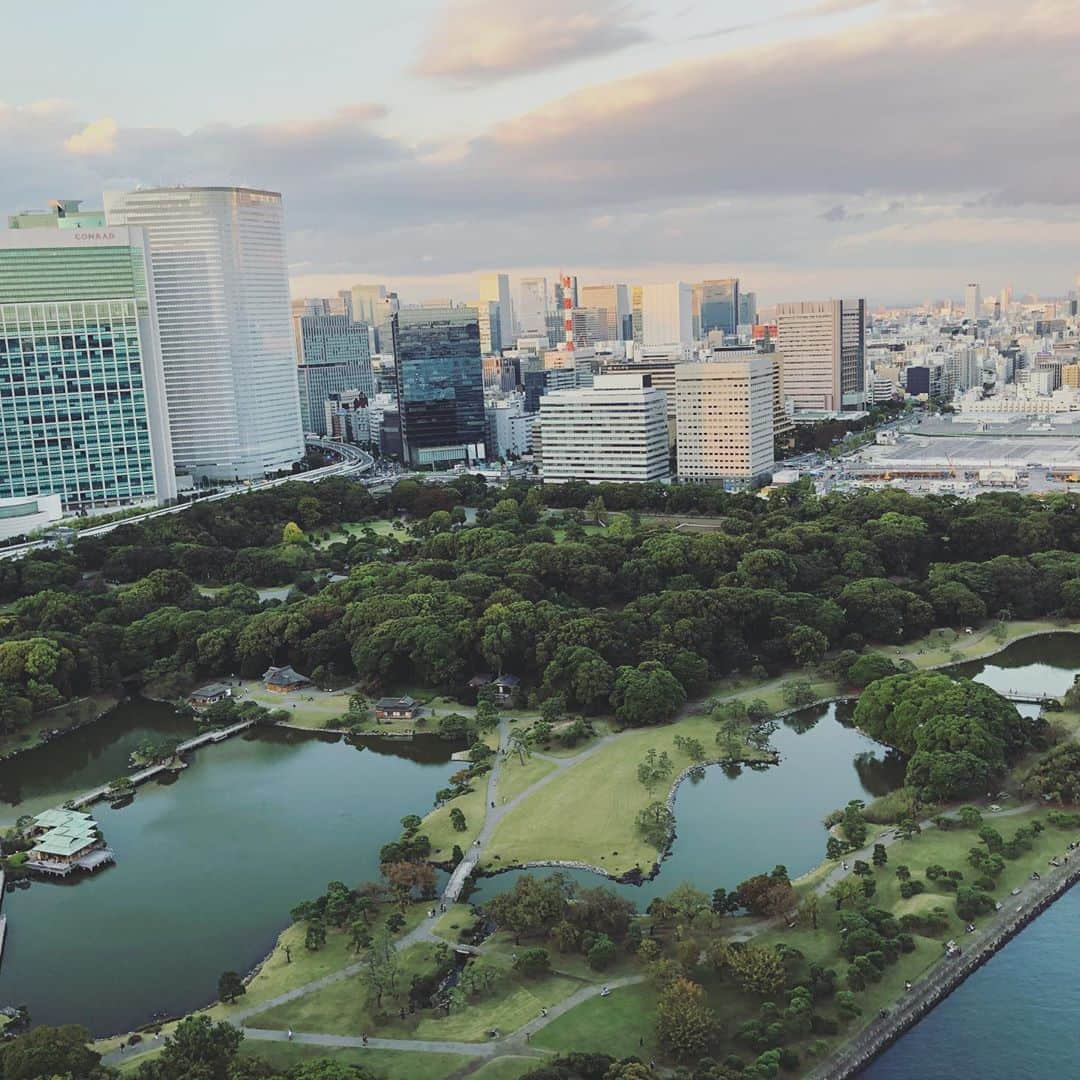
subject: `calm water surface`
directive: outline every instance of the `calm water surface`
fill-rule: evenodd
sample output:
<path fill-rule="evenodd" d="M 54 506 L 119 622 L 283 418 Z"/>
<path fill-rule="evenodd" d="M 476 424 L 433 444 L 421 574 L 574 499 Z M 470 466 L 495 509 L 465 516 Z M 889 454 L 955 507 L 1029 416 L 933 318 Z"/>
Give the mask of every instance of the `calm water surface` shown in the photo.
<path fill-rule="evenodd" d="M 362 749 L 328 738 L 273 730 L 202 749 L 175 783 L 143 785 L 133 805 L 114 812 L 101 802 L 92 811 L 119 861 L 116 866 L 72 884 L 42 882 L 4 896 L 10 926 L 0 976 L 0 1003 L 27 1003 L 36 1022 L 84 1022 L 96 1033 L 110 1033 L 144 1022 L 156 1011 L 178 1012 L 196 1007 L 215 997 L 217 976 L 225 969 L 247 970 L 268 952 L 297 900 L 320 893 L 331 879 L 354 883 L 378 877 L 378 848 L 400 831 L 399 818 L 431 806 L 434 793 L 458 767 L 448 762 L 453 746 L 440 740 L 366 741 Z M 125 757 L 67 752 L 54 756 L 53 789 L 65 794 L 121 774 Z M 48 797 L 49 777 L 35 759 L 24 784 L 30 805 L 56 805 L 57 796 Z M 140 729 L 160 731 L 169 710 L 153 702 L 137 702 Z"/>

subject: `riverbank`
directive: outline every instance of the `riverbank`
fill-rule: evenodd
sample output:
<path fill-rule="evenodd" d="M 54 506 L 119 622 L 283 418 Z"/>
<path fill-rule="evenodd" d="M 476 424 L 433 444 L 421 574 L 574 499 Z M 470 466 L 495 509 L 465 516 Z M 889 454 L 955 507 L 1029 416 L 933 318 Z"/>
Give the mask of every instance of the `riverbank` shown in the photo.
<path fill-rule="evenodd" d="M 845 1080 L 856 1076 L 878 1056 L 911 1028 L 1080 880 L 1080 860 L 1074 858 L 1071 862 L 1049 872 L 1038 882 L 1033 884 L 1033 896 L 1018 907 L 1016 903 L 1006 904 L 996 923 L 965 939 L 963 955 L 954 960 L 944 959 L 926 978 L 914 983 L 913 988 L 887 1016 L 876 1019 L 825 1063 L 809 1075 L 809 1080 Z"/>
<path fill-rule="evenodd" d="M 66 703 L 48 711 L 25 726 L 0 738 L 0 761 L 12 758 L 76 731 L 101 719 L 118 706 L 122 699 L 119 693 L 93 695 Z"/>

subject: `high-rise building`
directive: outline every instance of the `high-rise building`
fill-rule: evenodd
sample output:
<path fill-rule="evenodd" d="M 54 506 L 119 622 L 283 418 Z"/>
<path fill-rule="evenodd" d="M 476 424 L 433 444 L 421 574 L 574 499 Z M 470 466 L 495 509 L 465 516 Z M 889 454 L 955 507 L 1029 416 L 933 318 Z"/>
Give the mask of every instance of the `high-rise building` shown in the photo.
<path fill-rule="evenodd" d="M 469 307 L 427 307 L 404 307 L 392 318 L 397 388 L 404 453 L 410 464 L 418 466 L 442 466 L 484 458 L 485 428 L 483 370 L 479 338 L 479 321 L 476 309 Z"/>
<path fill-rule="evenodd" d="M 347 315 L 307 315 L 300 318 L 303 362 L 296 367 L 303 428 L 305 432 L 321 435 L 327 433 L 325 402 L 331 395 L 354 389 L 365 398 L 373 397 L 375 392 L 367 324 L 353 322 Z"/>
<path fill-rule="evenodd" d="M 25 223 L 0 235 L 0 499 L 59 495 L 66 511 L 98 510 L 133 503 L 172 501 L 177 494 L 156 318 L 152 271 L 145 234 L 139 228 L 97 227 L 90 229 L 61 228 L 54 220 L 51 227 L 28 228 Z"/>
<path fill-rule="evenodd" d="M 644 285 L 642 297 L 643 321 L 643 345 L 648 346 L 673 345 L 687 344 L 693 341 L 692 316 L 692 286 L 682 282 L 677 283 Z"/>
<path fill-rule="evenodd" d="M 631 314 L 628 288 L 621 284 L 582 286 L 580 290 L 580 301 L 582 309 L 594 312 L 592 319 L 595 336 L 590 337 L 591 342 L 625 340 L 626 320 Z"/>
<path fill-rule="evenodd" d="M 702 282 L 701 311 L 701 336 L 705 337 L 710 331 L 716 330 L 732 335 L 738 331 L 740 298 L 738 278 L 707 280 Z"/>
<path fill-rule="evenodd" d="M 203 477 L 252 479 L 289 467 L 304 454 L 296 371 L 296 350 L 291 327 L 282 202 L 279 193 L 235 187 L 176 187 L 105 193 L 105 211 L 110 226 L 142 226 L 149 242 L 175 464 Z"/>
<path fill-rule="evenodd" d="M 643 303 L 644 287 L 639 285 L 630 287 L 631 309 L 631 333 L 630 338 L 635 344 L 640 345 L 644 343 L 644 324 Z"/>
<path fill-rule="evenodd" d="M 392 316 L 399 308 L 397 293 L 387 291 L 384 285 L 365 285 L 354 285 L 350 291 L 350 299 L 353 320 L 371 325 L 374 332 L 374 350 L 385 354 L 392 352 L 392 341 L 391 322 Z"/>
<path fill-rule="evenodd" d="M 501 353 L 503 346 L 501 335 L 500 307 L 498 302 L 479 300 L 471 305 L 477 310 L 478 316 L 481 355 L 486 356 L 497 355 Z"/>
<path fill-rule="evenodd" d="M 756 292 L 750 291 L 744 292 L 740 291 L 738 305 L 738 325 L 743 326 L 752 326 L 757 324 L 757 301 Z"/>
<path fill-rule="evenodd" d="M 547 282 L 546 278 L 540 277 L 522 278 L 519 284 L 519 295 L 517 314 L 521 338 L 537 338 L 546 336 L 548 331 L 547 320 L 550 310 Z"/>
<path fill-rule="evenodd" d="M 774 375 L 771 357 L 763 355 L 703 363 L 682 364 L 676 370 L 677 459 L 679 479 L 690 481 L 756 481 L 770 472 L 774 462 L 773 392 Z"/>
<path fill-rule="evenodd" d="M 965 291 L 965 318 L 970 321 L 974 322 L 980 318 L 982 311 L 982 300 L 981 285 L 978 283 L 967 283 Z"/>
<path fill-rule="evenodd" d="M 516 339 L 515 317 L 510 288 L 509 276 L 503 272 L 481 275 L 479 299 L 483 303 L 496 303 L 498 307 L 499 340 L 503 347 L 510 347 Z"/>
<path fill-rule="evenodd" d="M 652 387 L 649 374 L 596 375 L 592 388 L 555 390 L 539 398 L 544 483 L 559 483 L 575 480 L 590 482 L 644 482 L 665 480 L 669 475 L 669 448 L 667 432 L 665 393 Z"/>
<path fill-rule="evenodd" d="M 796 410 L 852 411 L 863 408 L 865 403 L 865 299 L 784 303 L 777 305 L 777 351 L 781 357 L 780 364 L 783 398 L 792 402 Z"/>

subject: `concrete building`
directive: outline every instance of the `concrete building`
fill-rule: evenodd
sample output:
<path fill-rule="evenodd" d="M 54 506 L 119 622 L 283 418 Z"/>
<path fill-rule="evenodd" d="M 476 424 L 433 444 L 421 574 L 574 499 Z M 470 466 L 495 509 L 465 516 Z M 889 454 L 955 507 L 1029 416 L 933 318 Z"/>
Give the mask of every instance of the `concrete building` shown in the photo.
<path fill-rule="evenodd" d="M 537 413 L 526 411 L 524 394 L 511 394 L 504 399 L 490 401 L 486 404 L 485 411 L 487 430 L 487 448 L 489 457 L 508 460 L 512 457 L 519 457 L 532 451 L 533 430 L 537 420 Z"/>
<path fill-rule="evenodd" d="M 649 374 L 598 375 L 592 388 L 552 391 L 540 399 L 540 416 L 543 447 L 543 482 L 560 483 L 575 480 L 590 482 L 644 482 L 665 480 L 670 475 L 665 393 L 652 387 Z"/>
<path fill-rule="evenodd" d="M 48 209 L 23 211 L 8 217 L 8 228 L 12 230 L 21 229 L 51 228 L 60 230 L 77 229 L 103 229 L 106 225 L 104 210 L 81 210 L 81 200 L 57 199 L 49 202 Z"/>
<path fill-rule="evenodd" d="M 402 308 L 393 318 L 394 351 L 396 358 L 397 397 L 400 413 L 404 453 L 410 465 L 437 467 L 483 459 L 485 431 L 483 372 L 479 340 L 479 319 L 475 308 L 427 306 Z"/>
<path fill-rule="evenodd" d="M 629 291 L 625 284 L 583 285 L 580 290 L 581 310 L 592 312 L 589 343 L 624 340 L 632 334 L 632 321 Z"/>
<path fill-rule="evenodd" d="M 477 310 L 478 318 L 480 347 L 482 356 L 486 357 L 500 354 L 504 344 L 502 337 L 502 328 L 499 303 L 495 301 L 478 300 L 472 306 Z"/>
<path fill-rule="evenodd" d="M 516 311 L 520 336 L 528 338 L 547 337 L 548 330 L 547 319 L 551 311 L 546 278 L 540 277 L 522 278 L 519 284 L 518 303 Z"/>
<path fill-rule="evenodd" d="M 37 497 L 59 496 L 65 512 L 97 511 L 132 504 L 171 502 L 177 494 L 164 375 L 155 308 L 153 272 L 145 233 L 136 227 L 60 228 L 55 222 L 49 227 L 13 229 L 0 233 L 0 500 L 33 500 Z"/>
<path fill-rule="evenodd" d="M 267 473 L 289 469 L 304 453 L 296 370 L 296 352 L 291 328 L 282 200 L 277 192 L 229 187 L 176 187 L 105 193 L 105 213 L 110 226 L 141 226 L 148 235 L 175 463 L 196 475 L 222 479 L 257 479 Z"/>
<path fill-rule="evenodd" d="M 61 519 L 63 515 L 60 494 L 49 494 L 26 497 L 0 498 L 0 541 L 5 541 L 13 537 L 26 535 L 45 528 Z"/>
<path fill-rule="evenodd" d="M 399 310 L 399 301 L 396 293 L 387 291 L 386 286 L 379 284 L 362 284 L 353 286 L 350 293 L 351 316 L 357 322 L 366 323 L 373 328 L 374 341 L 373 348 L 374 352 L 391 354 L 393 347 L 391 325 L 392 316 Z"/>
<path fill-rule="evenodd" d="M 1062 376 L 1062 386 L 1069 388 L 1080 388 L 1080 363 L 1063 365 L 1061 370 Z"/>
<path fill-rule="evenodd" d="M 508 275 L 504 273 L 493 273 L 480 276 L 479 299 L 481 303 L 496 303 L 498 307 L 498 318 L 500 347 L 512 345 L 516 338 L 516 325 Z"/>
<path fill-rule="evenodd" d="M 646 285 L 642 289 L 642 343 L 646 346 L 677 345 L 689 344 L 693 342 L 692 290 L 690 285 L 682 282 Z"/>
<path fill-rule="evenodd" d="M 982 300 L 981 285 L 978 283 L 967 283 L 965 290 L 965 318 L 972 322 L 976 321 L 980 318 L 982 311 Z"/>
<path fill-rule="evenodd" d="M 752 482 L 769 475 L 774 463 L 774 437 L 773 414 L 774 378 L 772 359 L 765 355 L 703 363 L 682 364 L 676 370 L 677 461 L 679 478 L 688 481 L 719 481 Z"/>
<path fill-rule="evenodd" d="M 783 398 L 792 402 L 796 410 L 853 411 L 865 406 L 865 299 L 781 303 L 777 307 L 777 352 L 781 357 L 780 365 Z"/>

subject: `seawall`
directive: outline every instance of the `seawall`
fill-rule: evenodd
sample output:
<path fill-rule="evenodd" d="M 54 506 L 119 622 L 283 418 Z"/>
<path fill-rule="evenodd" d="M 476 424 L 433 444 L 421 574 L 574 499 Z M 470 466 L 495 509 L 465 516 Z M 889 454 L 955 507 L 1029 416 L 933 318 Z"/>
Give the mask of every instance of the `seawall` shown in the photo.
<path fill-rule="evenodd" d="M 829 1059 L 808 1075 L 809 1080 L 844 1080 L 856 1076 L 887 1048 L 903 1035 L 1038 916 L 1080 880 L 1080 860 L 1075 859 L 1044 876 L 1020 911 L 1012 910 L 1005 919 L 984 937 L 973 939 L 968 936 L 962 944 L 967 946 L 961 957 L 955 960 L 943 957 L 884 1018 L 876 1018 Z M 1009 897 L 1009 901 L 1015 906 L 1016 899 Z"/>

